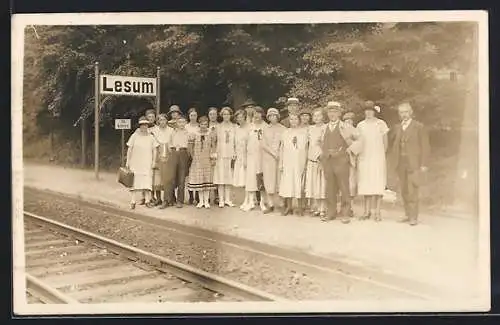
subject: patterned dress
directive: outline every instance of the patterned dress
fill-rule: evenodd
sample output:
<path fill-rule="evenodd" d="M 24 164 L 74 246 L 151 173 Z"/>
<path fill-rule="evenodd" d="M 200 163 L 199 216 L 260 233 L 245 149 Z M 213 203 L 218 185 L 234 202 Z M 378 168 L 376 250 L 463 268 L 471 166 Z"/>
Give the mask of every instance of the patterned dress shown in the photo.
<path fill-rule="evenodd" d="M 257 175 L 262 173 L 262 155 L 261 142 L 263 138 L 263 131 L 267 125 L 264 121 L 259 124 L 250 123 L 248 130 L 248 136 L 246 148 L 247 167 L 246 172 L 246 176 L 245 187 L 246 191 L 253 192 L 260 191 L 259 185 L 264 185 L 262 184 L 258 184 Z"/>
<path fill-rule="evenodd" d="M 189 143 L 193 148 L 193 155 L 192 162 L 190 167 L 187 188 L 191 191 L 196 191 L 209 190 L 215 188 L 213 181 L 212 166 L 210 158 L 211 153 L 215 150 L 215 137 L 213 133 L 209 132 L 201 133 L 203 132 L 199 131 L 189 135 Z"/>
<path fill-rule="evenodd" d="M 283 171 L 280 179 L 279 194 L 281 197 L 288 198 L 301 198 L 303 191 L 303 179 L 307 156 L 307 146 L 308 142 L 307 135 L 307 130 L 303 128 L 291 128 L 285 130 L 282 135 L 282 155 L 280 163 L 283 167 Z"/>
<path fill-rule="evenodd" d="M 278 164 L 279 160 L 279 151 L 282 134 L 286 128 L 281 124 L 277 124 L 275 125 L 270 125 L 265 128 L 263 132 L 263 144 L 268 150 L 263 148 L 262 153 L 262 165 L 264 184 L 265 189 L 268 194 L 272 194 L 277 193 L 277 189 L 279 184 L 279 168 Z M 269 149 L 275 156 L 268 152 Z"/>
<path fill-rule="evenodd" d="M 216 150 L 217 156 L 214 174 L 214 184 L 223 185 L 233 185 L 233 169 L 231 165 L 232 160 L 236 153 L 235 146 L 235 142 L 236 126 L 232 123 L 220 123 L 216 130 L 217 137 Z"/>
<path fill-rule="evenodd" d="M 246 170 L 245 166 L 246 162 L 246 145 L 248 137 L 249 132 L 247 126 L 236 126 L 235 134 L 236 152 L 236 160 L 234 166 L 233 182 L 233 186 L 238 187 L 245 187 L 246 181 Z"/>
<path fill-rule="evenodd" d="M 326 197 L 325 193 L 326 187 L 324 172 L 322 166 L 318 160 L 321 153 L 321 142 L 326 126 L 324 125 L 319 126 L 313 125 L 308 128 L 308 152 L 306 173 L 305 186 L 305 194 L 306 198 L 319 199 L 325 199 Z"/>

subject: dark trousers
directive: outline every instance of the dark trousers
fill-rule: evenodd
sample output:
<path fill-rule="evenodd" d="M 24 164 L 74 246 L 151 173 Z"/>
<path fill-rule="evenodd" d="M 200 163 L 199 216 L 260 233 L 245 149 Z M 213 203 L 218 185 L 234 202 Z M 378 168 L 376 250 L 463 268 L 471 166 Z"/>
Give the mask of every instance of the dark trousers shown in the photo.
<path fill-rule="evenodd" d="M 327 157 L 323 163 L 323 167 L 325 175 L 326 187 L 326 199 L 328 215 L 331 219 L 337 216 L 337 195 L 340 190 L 341 196 L 341 217 L 348 217 L 351 209 L 351 200 L 349 188 L 349 162 L 346 157 L 342 156 L 337 158 L 331 157 Z"/>
<path fill-rule="evenodd" d="M 412 220 L 416 221 L 418 217 L 418 200 L 419 192 L 418 179 L 419 175 L 418 171 L 413 170 L 409 168 L 409 163 L 405 157 L 401 157 L 399 160 L 398 169 L 398 174 L 400 182 L 401 191 L 401 195 L 403 200 L 405 212 L 405 216 Z"/>
<path fill-rule="evenodd" d="M 187 150 L 180 150 L 178 151 L 172 151 L 169 156 L 168 163 L 170 170 L 169 176 L 165 185 L 165 194 L 169 196 L 169 199 L 172 199 L 175 188 L 177 188 L 177 202 L 184 203 L 185 181 L 188 172 L 190 156 Z"/>

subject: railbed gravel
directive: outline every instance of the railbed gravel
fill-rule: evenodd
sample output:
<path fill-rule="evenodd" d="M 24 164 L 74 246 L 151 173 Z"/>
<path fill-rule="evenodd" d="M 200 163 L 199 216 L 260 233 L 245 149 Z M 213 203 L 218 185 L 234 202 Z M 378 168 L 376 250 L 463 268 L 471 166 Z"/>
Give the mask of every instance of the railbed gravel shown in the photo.
<path fill-rule="evenodd" d="M 307 275 L 293 265 L 286 265 L 281 261 L 277 261 L 257 253 L 246 252 L 212 241 L 196 239 L 153 225 L 149 225 L 103 212 L 97 215 L 95 210 L 87 208 L 83 205 L 68 202 L 63 199 L 42 198 L 37 195 L 24 195 L 24 210 L 85 230 L 97 233 L 101 235 L 179 262 L 192 266 L 291 300 L 360 300 L 412 298 L 405 294 L 339 275 L 329 273 L 321 275 L 315 274 Z"/>

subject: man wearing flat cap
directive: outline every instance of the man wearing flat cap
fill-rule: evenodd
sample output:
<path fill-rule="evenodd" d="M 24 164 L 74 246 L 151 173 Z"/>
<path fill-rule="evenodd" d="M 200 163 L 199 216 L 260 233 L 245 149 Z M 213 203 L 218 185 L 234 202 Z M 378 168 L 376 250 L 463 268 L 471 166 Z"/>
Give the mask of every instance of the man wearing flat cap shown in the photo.
<path fill-rule="evenodd" d="M 322 153 L 320 159 L 325 174 L 326 188 L 327 215 L 321 221 L 327 221 L 335 219 L 338 215 L 337 208 L 337 195 L 340 190 L 341 196 L 341 208 L 340 215 L 342 223 L 350 223 L 351 201 L 349 183 L 350 160 L 348 156 L 352 153 L 356 155 L 359 148 L 360 139 L 357 131 L 353 126 L 341 121 L 343 109 L 339 102 L 332 101 L 328 103 L 326 108 L 329 121 L 325 129 L 321 144 Z"/>
<path fill-rule="evenodd" d="M 287 116 L 281 120 L 281 124 L 288 128 L 290 127 L 289 119 L 288 116 L 291 115 L 297 115 L 299 114 L 300 106 L 299 100 L 297 98 L 291 97 L 293 98 L 288 98 L 284 109 L 283 108 L 281 114 L 287 113 Z"/>

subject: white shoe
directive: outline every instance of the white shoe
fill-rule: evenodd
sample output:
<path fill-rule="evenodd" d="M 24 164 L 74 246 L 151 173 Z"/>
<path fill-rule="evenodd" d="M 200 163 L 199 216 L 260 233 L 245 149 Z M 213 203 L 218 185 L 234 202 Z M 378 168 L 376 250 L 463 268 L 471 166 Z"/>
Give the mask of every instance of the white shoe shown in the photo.
<path fill-rule="evenodd" d="M 230 207 L 234 207 L 235 205 L 230 201 L 226 201 L 225 204 L 226 205 Z"/>
<path fill-rule="evenodd" d="M 207 210 L 208 209 L 210 208 L 210 204 L 209 203 L 205 203 L 204 206 Z"/>
<path fill-rule="evenodd" d="M 219 205 L 218 203 L 219 208 L 224 208 L 224 202 L 219 201 Z"/>
<path fill-rule="evenodd" d="M 241 210 L 245 211 L 248 206 L 248 203 L 243 203 L 240 207 Z"/>
<path fill-rule="evenodd" d="M 244 211 L 245 211 L 247 212 L 252 210 L 255 209 L 256 205 L 255 207 L 255 204 L 251 204 L 247 205 Z"/>
<path fill-rule="evenodd" d="M 203 203 L 199 202 L 196 206 L 196 208 L 201 208 L 205 205 Z"/>

